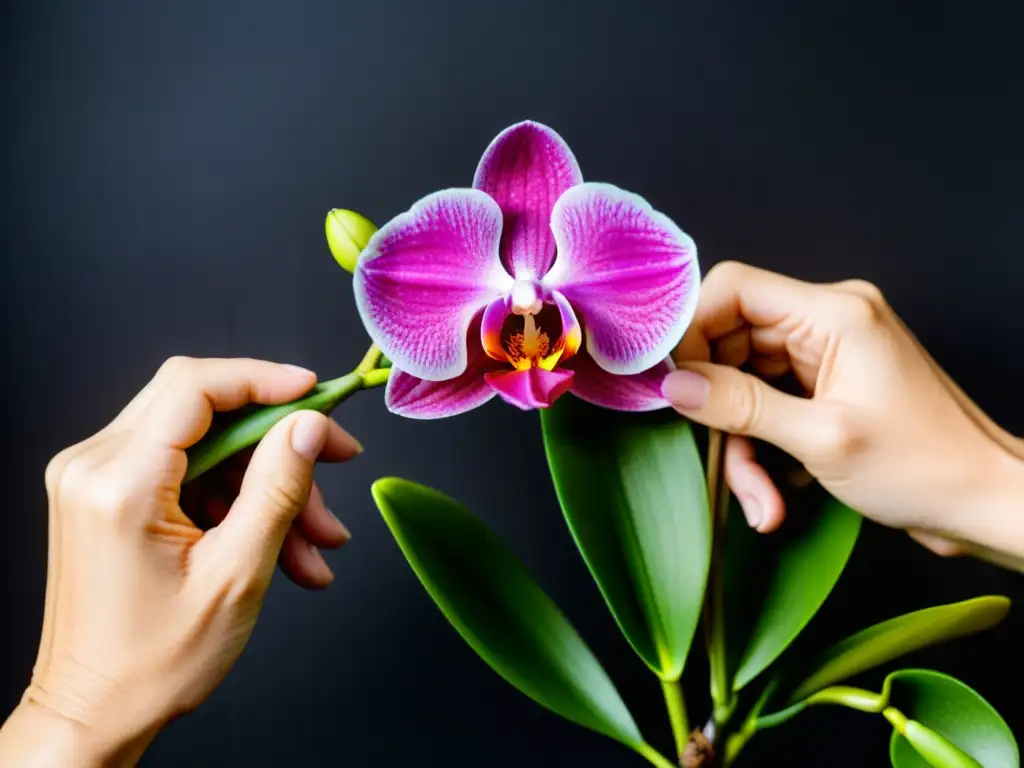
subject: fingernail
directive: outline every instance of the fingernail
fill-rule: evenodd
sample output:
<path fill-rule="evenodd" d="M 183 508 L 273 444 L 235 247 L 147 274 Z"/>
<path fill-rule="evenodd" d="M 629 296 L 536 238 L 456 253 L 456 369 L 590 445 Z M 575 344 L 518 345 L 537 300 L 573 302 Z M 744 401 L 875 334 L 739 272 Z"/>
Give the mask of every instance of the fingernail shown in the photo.
<path fill-rule="evenodd" d="M 308 369 L 300 366 L 289 364 L 283 364 L 283 367 L 300 374 L 307 375 L 315 375 L 315 373 Z"/>
<path fill-rule="evenodd" d="M 760 501 L 753 495 L 746 495 L 737 496 L 749 526 L 756 530 L 762 521 L 763 513 Z"/>
<path fill-rule="evenodd" d="M 334 581 L 334 573 L 326 561 L 326 560 L 321 550 L 313 544 L 307 542 L 308 548 L 313 555 L 313 559 L 316 564 L 316 569 L 320 571 L 320 574 L 323 581 L 321 588 L 324 588 Z"/>
<path fill-rule="evenodd" d="M 709 392 L 710 384 L 707 378 L 701 374 L 690 370 L 677 370 L 667 375 L 662 384 L 662 395 L 680 410 L 698 410 L 706 404 Z"/>
<path fill-rule="evenodd" d="M 352 536 L 350 531 L 344 523 L 335 515 L 331 509 L 327 508 L 327 512 L 331 519 L 336 523 L 346 540 L 350 540 Z"/>
<path fill-rule="evenodd" d="M 297 454 L 310 461 L 315 461 L 323 449 L 327 439 L 328 431 L 326 419 L 322 416 L 313 412 L 308 411 L 300 413 L 292 427 L 290 439 L 292 448 Z"/>

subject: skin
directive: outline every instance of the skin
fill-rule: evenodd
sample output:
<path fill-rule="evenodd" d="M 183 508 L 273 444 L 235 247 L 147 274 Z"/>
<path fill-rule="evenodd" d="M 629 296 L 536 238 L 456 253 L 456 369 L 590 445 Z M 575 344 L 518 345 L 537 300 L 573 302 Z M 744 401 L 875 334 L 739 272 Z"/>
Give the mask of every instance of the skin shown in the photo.
<path fill-rule="evenodd" d="M 354 438 L 321 414 L 301 411 L 277 424 L 254 451 L 183 494 L 181 484 L 187 465 L 185 450 L 208 430 L 215 411 L 233 410 L 251 402 L 273 404 L 293 400 L 312 388 L 317 377 L 309 371 L 257 360 L 193 360 L 178 357 L 167 362 L 141 393 L 103 431 L 53 458 L 46 471 L 50 527 L 47 587 L 41 643 L 31 682 L 19 705 L 0 731 L 0 764 L 23 766 L 133 766 L 163 726 L 202 703 L 222 680 L 248 642 L 277 563 L 296 583 L 315 590 L 334 579 L 318 548 L 340 546 L 350 538 L 347 529 L 330 513 L 312 480 L 315 461 L 346 461 L 362 450 Z M 204 533 L 197 523 L 214 525 Z"/>
<path fill-rule="evenodd" d="M 700 423 L 727 432 L 726 476 L 751 525 L 765 534 L 778 529 L 786 514 L 781 496 L 756 459 L 752 438 L 773 444 L 794 457 L 835 496 L 874 521 L 904 530 L 934 552 L 947 556 L 971 554 L 1020 570 L 1024 559 L 1024 443 L 995 425 L 946 375 L 895 314 L 876 287 L 859 279 L 831 284 L 811 284 L 730 261 L 714 267 L 705 278 L 695 319 L 675 354 L 680 370 L 667 377 L 662 390 L 680 413 Z M 796 394 L 774 385 L 788 380 L 795 385 Z"/>
<path fill-rule="evenodd" d="M 256 360 L 194 360 L 175 358 L 103 431 L 53 458 L 46 472 L 50 519 L 49 570 L 41 645 L 30 685 L 0 732 L 0 764 L 24 766 L 133 766 L 164 725 L 199 706 L 228 673 L 253 631 L 267 587 L 277 566 L 303 587 L 321 588 L 334 578 L 318 549 L 343 545 L 350 535 L 328 510 L 312 479 L 316 460 L 349 460 L 362 449 L 350 435 L 320 413 L 297 412 L 274 427 L 252 453 L 182 489 L 187 448 L 203 437 L 217 411 L 230 411 L 251 402 L 271 404 L 294 400 L 315 385 L 314 373 Z M 1016 568 L 1024 561 L 1024 445 L 989 420 L 940 369 L 886 304 L 876 288 L 860 281 L 816 286 L 734 263 L 718 265 L 705 279 L 695 322 L 676 352 L 680 370 L 666 378 L 664 392 L 684 416 L 729 433 L 725 473 L 751 524 L 765 534 L 777 529 L 786 515 L 781 496 L 756 458 L 753 439 L 770 442 L 791 454 L 831 492 L 876 522 L 903 529 L 939 554 L 973 554 Z M 773 385 L 789 377 L 797 383 L 795 396 Z"/>

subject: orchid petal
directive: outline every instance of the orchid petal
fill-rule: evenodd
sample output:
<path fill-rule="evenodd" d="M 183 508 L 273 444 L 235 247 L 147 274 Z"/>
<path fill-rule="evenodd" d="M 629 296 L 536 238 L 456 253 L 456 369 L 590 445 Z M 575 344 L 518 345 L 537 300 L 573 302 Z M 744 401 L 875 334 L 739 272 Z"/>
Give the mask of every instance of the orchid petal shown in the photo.
<path fill-rule="evenodd" d="M 508 360 L 508 355 L 501 343 L 501 333 L 504 321 L 509 313 L 508 302 L 507 298 L 503 297 L 492 301 L 484 310 L 481 327 L 481 340 L 483 348 L 487 355 L 496 360 L 504 362 Z"/>
<path fill-rule="evenodd" d="M 508 291 L 514 281 L 503 270 L 498 255 L 502 222 L 499 206 L 486 193 L 470 189 L 449 189 L 429 195 L 415 204 L 409 211 L 392 219 L 376 233 L 360 256 L 354 276 L 354 290 L 359 313 L 370 336 L 398 369 L 431 382 L 452 379 L 467 369 L 467 331 L 474 316 L 492 299 Z"/>
<path fill-rule="evenodd" d="M 497 366 L 484 353 L 474 324 L 470 331 L 468 350 L 468 363 L 466 371 L 455 378 L 440 382 L 428 381 L 392 367 L 385 393 L 385 403 L 392 413 L 414 419 L 436 419 L 461 414 L 484 404 L 494 397 L 496 391 L 486 382 L 485 375 Z"/>
<path fill-rule="evenodd" d="M 696 310 L 700 279 L 696 245 L 671 219 L 653 209 L 643 198 L 608 184 L 584 183 L 565 192 L 554 206 L 551 224 L 559 255 L 543 283 L 546 289 L 558 289 L 582 315 L 586 332 L 586 347 L 597 365 L 611 373 L 625 375 L 644 372 L 669 355 L 682 337 Z"/>
<path fill-rule="evenodd" d="M 488 385 L 508 403 L 524 410 L 550 407 L 556 399 L 570 389 L 574 376 L 573 371 L 559 368 L 551 371 L 536 367 L 525 370 L 492 372 L 486 374 L 485 378 Z"/>
<path fill-rule="evenodd" d="M 612 374 L 598 366 L 588 354 L 582 353 L 566 365 L 575 372 L 571 390 L 572 394 L 594 405 L 612 410 L 637 412 L 659 410 L 670 405 L 661 392 L 662 383 L 666 375 L 675 369 L 669 357 L 642 373 L 625 376 Z"/>
<path fill-rule="evenodd" d="M 582 329 L 574 311 L 566 298 L 559 291 L 551 291 L 551 299 L 559 309 L 562 328 L 562 351 L 559 359 L 563 362 L 576 355 L 582 345 Z"/>
<path fill-rule="evenodd" d="M 527 120 L 507 128 L 494 139 L 485 151 L 476 170 L 473 186 L 487 193 L 497 201 L 504 216 L 504 228 L 501 245 L 502 260 L 509 272 L 518 279 L 527 280 L 538 279 L 546 273 L 555 257 L 555 242 L 549 224 L 553 206 L 561 194 L 583 181 L 580 168 L 572 152 L 560 135 L 547 126 Z"/>

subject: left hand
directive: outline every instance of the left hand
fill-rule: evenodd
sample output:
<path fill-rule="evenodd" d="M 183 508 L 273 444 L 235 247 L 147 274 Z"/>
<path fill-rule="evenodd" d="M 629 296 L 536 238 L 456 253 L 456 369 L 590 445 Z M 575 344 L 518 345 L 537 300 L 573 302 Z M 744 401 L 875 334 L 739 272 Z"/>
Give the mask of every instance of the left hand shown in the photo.
<path fill-rule="evenodd" d="M 277 562 L 297 584 L 312 588 L 325 587 L 334 577 L 317 548 L 339 546 L 349 539 L 348 531 L 328 510 L 312 479 L 316 460 L 345 461 L 362 450 L 354 439 L 324 415 L 309 410 L 290 415 L 271 430 L 248 459 L 216 471 L 181 489 L 187 465 L 185 450 L 207 433 L 215 411 L 232 411 L 248 403 L 275 404 L 297 399 L 316 383 L 313 372 L 258 360 L 197 360 L 177 358 L 168 361 L 144 390 L 103 431 L 55 456 L 46 470 L 50 523 L 47 589 L 41 644 L 32 680 L 18 708 L 0 732 L 0 763 L 23 766 L 47 765 L 104 766 L 134 764 L 164 724 L 199 705 L 228 673 L 251 635 Z M 204 533 L 200 522 L 216 525 Z"/>

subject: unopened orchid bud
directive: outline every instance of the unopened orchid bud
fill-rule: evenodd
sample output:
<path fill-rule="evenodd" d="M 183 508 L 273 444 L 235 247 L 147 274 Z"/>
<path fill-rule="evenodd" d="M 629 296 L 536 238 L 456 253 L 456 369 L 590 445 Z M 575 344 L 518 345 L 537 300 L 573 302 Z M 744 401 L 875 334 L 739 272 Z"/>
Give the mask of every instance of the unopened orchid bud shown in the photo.
<path fill-rule="evenodd" d="M 352 211 L 341 209 L 333 209 L 327 214 L 325 229 L 329 247 L 334 258 L 341 267 L 350 273 L 354 272 L 358 257 L 378 228 L 362 215 Z"/>

